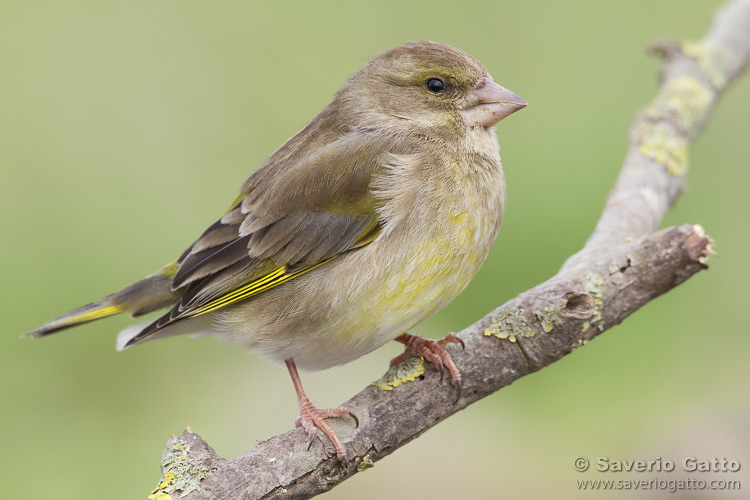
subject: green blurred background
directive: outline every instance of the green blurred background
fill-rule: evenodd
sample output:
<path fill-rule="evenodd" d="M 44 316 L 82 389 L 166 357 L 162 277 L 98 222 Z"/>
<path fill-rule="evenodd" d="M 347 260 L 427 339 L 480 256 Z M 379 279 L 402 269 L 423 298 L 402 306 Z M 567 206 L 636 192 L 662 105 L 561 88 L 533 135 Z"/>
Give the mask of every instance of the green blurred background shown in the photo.
<path fill-rule="evenodd" d="M 3 294 L 0 345 L 0 464 L 3 498 L 144 498 L 158 482 L 160 455 L 166 438 L 190 425 L 225 458 L 240 455 L 259 441 L 292 428 L 298 410 L 287 371 L 249 352 L 208 339 L 174 338 L 116 354 L 114 336 L 129 320 L 120 316 L 35 342 L 18 335 L 58 315 L 142 277 L 171 260 L 224 211 L 253 167 L 324 107 L 343 81 L 370 57 L 408 40 L 431 39 L 453 44 L 479 58 L 498 81 L 528 100 L 529 107 L 498 125 L 510 195 L 503 230 L 491 256 L 470 287 L 447 309 L 414 331 L 432 337 L 463 328 L 508 299 L 554 274 L 566 257 L 578 249 L 590 233 L 622 163 L 630 120 L 657 90 L 658 61 L 646 54 L 647 45 L 663 38 L 701 38 L 721 1 L 592 1 L 336 2 L 61 1 L 5 0 L 0 4 L 0 190 Z M 711 259 L 711 267 L 574 354 L 461 412 L 369 470 L 328 493 L 326 499 L 404 497 L 601 498 L 604 494 L 576 490 L 575 479 L 676 478 L 670 474 L 609 475 L 575 472 L 572 461 L 578 456 L 635 459 L 727 456 L 743 461 L 744 470 L 731 476 L 750 488 L 747 300 L 748 254 L 750 83 L 746 79 L 730 90 L 691 153 L 688 190 L 664 224 L 701 223 L 716 240 L 720 257 Z M 394 343 L 342 368 L 302 376 L 309 395 L 320 407 L 337 405 L 382 374 L 400 347 Z M 620 498 L 646 498 L 628 491 Z"/>

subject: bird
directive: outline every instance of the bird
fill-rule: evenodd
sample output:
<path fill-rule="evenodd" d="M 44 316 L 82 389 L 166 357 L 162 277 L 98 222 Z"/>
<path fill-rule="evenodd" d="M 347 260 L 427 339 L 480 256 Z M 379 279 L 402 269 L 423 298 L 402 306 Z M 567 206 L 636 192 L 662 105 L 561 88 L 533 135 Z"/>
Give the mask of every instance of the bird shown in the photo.
<path fill-rule="evenodd" d="M 358 418 L 346 408 L 320 409 L 313 405 L 303 389 L 298 369 L 321 370 L 352 361 L 395 339 L 405 345 L 405 352 L 391 361 L 392 365 L 419 354 L 441 371 L 449 370 L 452 384 L 460 390 L 460 372 L 445 346 L 463 341 L 453 333 L 438 341 L 409 334 L 408 329 L 447 306 L 467 285 L 487 257 L 499 231 L 505 207 L 505 182 L 494 124 L 527 105 L 523 99 L 496 83 L 479 61 L 462 50 L 440 42 L 416 41 L 397 46 L 369 60 L 338 89 L 330 104 L 258 166 L 240 188 L 240 192 L 227 211 L 202 233 L 177 259 L 142 280 L 42 325 L 25 335 L 39 337 L 124 312 L 135 317 L 167 308 L 159 319 L 125 328 L 117 337 L 117 350 L 177 334 L 210 335 L 247 347 L 287 367 L 295 388 L 300 410 L 297 426 L 305 428 L 311 443 L 321 429 L 335 447 L 338 460 L 347 460 L 346 448 L 325 419 L 332 417 Z"/>

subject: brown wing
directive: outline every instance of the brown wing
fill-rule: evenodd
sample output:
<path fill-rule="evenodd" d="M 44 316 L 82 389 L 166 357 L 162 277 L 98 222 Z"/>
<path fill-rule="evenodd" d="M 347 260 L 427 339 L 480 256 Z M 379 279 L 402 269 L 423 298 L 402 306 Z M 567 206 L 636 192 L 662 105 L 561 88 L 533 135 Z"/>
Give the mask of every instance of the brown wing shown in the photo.
<path fill-rule="evenodd" d="M 248 180 L 243 188 L 245 193 L 224 216 L 210 227 L 177 261 L 179 267 L 174 277 L 173 289 L 184 289 L 181 301 L 167 314 L 147 327 L 127 343 L 125 347 L 138 343 L 159 330 L 180 320 L 204 314 L 263 292 L 324 264 L 337 256 L 365 245 L 376 237 L 380 229 L 376 203 L 370 192 L 370 184 L 383 162 L 394 149 L 394 139 L 369 132 L 356 132 L 345 136 L 307 155 L 302 161 L 292 153 L 276 163 L 272 162 L 281 149 Z"/>

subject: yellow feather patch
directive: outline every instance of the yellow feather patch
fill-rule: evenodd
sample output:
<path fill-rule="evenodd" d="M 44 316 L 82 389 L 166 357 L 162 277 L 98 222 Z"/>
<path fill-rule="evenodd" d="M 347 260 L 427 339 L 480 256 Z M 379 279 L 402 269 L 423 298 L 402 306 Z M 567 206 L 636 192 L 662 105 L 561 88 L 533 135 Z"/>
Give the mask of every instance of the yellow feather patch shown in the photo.
<path fill-rule="evenodd" d="M 232 203 L 226 211 L 224 215 L 228 214 L 229 212 L 233 210 L 238 203 L 242 202 L 245 197 L 247 196 L 247 193 L 241 193 Z"/>
<path fill-rule="evenodd" d="M 357 238 L 352 246 L 352 249 L 359 248 L 364 246 L 372 242 L 381 234 L 382 230 L 378 219 L 374 219 L 368 226 Z"/>
<path fill-rule="evenodd" d="M 308 272 L 328 262 L 333 259 L 333 257 L 313 265 L 287 274 L 287 266 L 281 267 L 270 273 L 256 280 L 214 300 L 190 312 L 187 316 L 192 317 L 208 313 L 236 302 L 256 295 L 264 291 L 279 285 Z"/>
<path fill-rule="evenodd" d="M 184 317 L 193 317 L 205 314 L 253 296 L 300 276 L 330 261 L 339 255 L 334 256 L 312 265 L 290 272 L 288 266 L 282 266 L 259 278 L 239 288 L 217 298 L 185 314 Z M 368 244 L 378 237 L 382 231 L 377 219 L 370 223 L 355 241 L 351 248 L 355 249 Z M 235 204 L 240 202 L 244 195 L 237 199 Z"/>
<path fill-rule="evenodd" d="M 70 325 L 87 322 L 117 314 L 124 311 L 125 307 L 121 305 L 114 305 L 79 314 L 78 314 L 62 320 L 60 326 L 70 324 Z"/>
<path fill-rule="evenodd" d="M 174 261 L 164 266 L 160 271 L 160 273 L 165 276 L 173 278 L 179 270 L 179 266 L 177 265 L 175 261 Z"/>

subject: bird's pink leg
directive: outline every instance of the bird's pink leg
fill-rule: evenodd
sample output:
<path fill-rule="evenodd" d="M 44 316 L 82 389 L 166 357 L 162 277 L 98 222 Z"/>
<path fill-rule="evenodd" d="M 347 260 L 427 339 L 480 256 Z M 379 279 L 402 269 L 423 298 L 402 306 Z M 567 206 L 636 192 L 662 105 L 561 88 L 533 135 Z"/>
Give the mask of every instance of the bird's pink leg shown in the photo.
<path fill-rule="evenodd" d="M 304 428 L 308 435 L 311 445 L 317 434 L 317 429 L 321 429 L 329 438 L 336 450 L 338 459 L 342 462 L 346 460 L 346 449 L 334 431 L 325 421 L 326 418 L 333 417 L 351 417 L 358 426 L 358 418 L 351 412 L 343 408 L 327 409 L 319 409 L 314 406 L 306 395 L 302 386 L 300 378 L 294 362 L 292 358 L 285 360 L 285 362 L 293 382 L 297 396 L 300 409 L 300 416 L 296 422 L 296 426 Z"/>
<path fill-rule="evenodd" d="M 461 374 L 452 359 L 450 355 L 444 347 L 451 343 L 457 343 L 464 347 L 463 341 L 454 333 L 450 333 L 442 339 L 438 340 L 425 339 L 419 336 L 405 333 L 393 339 L 407 346 L 404 353 L 392 359 L 389 366 L 393 366 L 413 356 L 421 356 L 434 365 L 436 369 L 440 372 L 442 377 L 444 367 L 447 368 L 451 376 L 451 382 L 460 392 L 461 382 Z"/>

